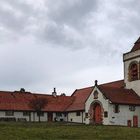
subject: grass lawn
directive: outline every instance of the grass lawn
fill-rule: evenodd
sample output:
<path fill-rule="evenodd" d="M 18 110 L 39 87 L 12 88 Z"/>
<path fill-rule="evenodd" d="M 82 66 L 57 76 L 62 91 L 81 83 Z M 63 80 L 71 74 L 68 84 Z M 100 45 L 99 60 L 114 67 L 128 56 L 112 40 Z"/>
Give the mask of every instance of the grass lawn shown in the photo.
<path fill-rule="evenodd" d="M 140 128 L 129 128 L 125 127 L 101 126 L 81 125 L 72 125 L 57 123 L 51 123 L 53 124 L 47 123 L 0 123 L 0 140 L 140 140 Z"/>

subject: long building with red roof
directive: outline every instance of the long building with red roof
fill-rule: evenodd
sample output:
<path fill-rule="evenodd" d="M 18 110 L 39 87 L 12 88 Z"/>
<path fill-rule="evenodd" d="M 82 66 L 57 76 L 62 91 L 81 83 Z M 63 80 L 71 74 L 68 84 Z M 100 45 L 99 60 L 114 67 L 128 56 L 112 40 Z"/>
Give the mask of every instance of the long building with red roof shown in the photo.
<path fill-rule="evenodd" d="M 103 84 L 98 84 L 98 80 L 95 80 L 95 84 L 93 86 L 79 89 L 76 89 L 71 96 L 66 96 L 65 94 L 57 95 L 56 90 L 53 91 L 52 94 L 46 94 L 34 93 L 28 92 L 23 89 L 19 91 L 0 91 L 0 121 L 29 121 L 33 122 L 40 121 L 46 122 L 51 121 L 60 121 L 80 123 L 90 124 L 117 125 L 139 127 L 140 125 L 140 37 L 135 43 L 133 47 L 130 52 L 123 54 L 124 70 L 124 79 L 122 80 L 112 82 Z"/>

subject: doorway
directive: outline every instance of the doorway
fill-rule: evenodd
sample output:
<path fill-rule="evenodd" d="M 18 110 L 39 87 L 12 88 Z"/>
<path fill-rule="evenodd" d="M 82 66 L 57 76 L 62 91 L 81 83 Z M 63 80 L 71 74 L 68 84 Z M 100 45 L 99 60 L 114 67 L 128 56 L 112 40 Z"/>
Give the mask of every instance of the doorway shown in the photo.
<path fill-rule="evenodd" d="M 133 127 L 138 127 L 138 116 L 133 116 Z"/>
<path fill-rule="evenodd" d="M 101 124 L 102 122 L 102 114 L 101 107 L 99 103 L 97 103 L 94 108 L 94 120 L 96 124 Z"/>
<path fill-rule="evenodd" d="M 90 123 L 93 124 L 102 124 L 102 107 L 100 103 L 96 102 L 92 104 L 91 103 L 90 110 L 89 114 L 90 112 Z"/>
<path fill-rule="evenodd" d="M 52 122 L 53 120 L 53 113 L 52 112 L 48 112 L 48 122 Z"/>

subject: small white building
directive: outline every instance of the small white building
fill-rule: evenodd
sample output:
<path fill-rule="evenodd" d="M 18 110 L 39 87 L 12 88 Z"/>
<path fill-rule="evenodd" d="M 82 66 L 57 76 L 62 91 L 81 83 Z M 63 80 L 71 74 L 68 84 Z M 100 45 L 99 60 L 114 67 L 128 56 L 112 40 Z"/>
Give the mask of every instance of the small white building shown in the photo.
<path fill-rule="evenodd" d="M 44 122 L 51 121 L 61 121 L 77 123 L 91 124 L 95 125 L 99 124 L 108 125 L 117 125 L 133 127 L 140 127 L 140 37 L 134 45 L 131 51 L 123 55 L 124 69 L 124 80 L 121 80 L 104 84 L 98 85 L 97 79 L 94 86 L 75 90 L 71 96 L 66 96 L 63 94 L 58 97 L 54 88 L 52 95 L 30 93 L 23 90 L 12 92 L 0 91 L 0 121 L 31 121 L 35 122 L 39 120 Z M 41 106 L 39 110 L 31 104 L 35 100 L 42 100 L 47 102 Z"/>

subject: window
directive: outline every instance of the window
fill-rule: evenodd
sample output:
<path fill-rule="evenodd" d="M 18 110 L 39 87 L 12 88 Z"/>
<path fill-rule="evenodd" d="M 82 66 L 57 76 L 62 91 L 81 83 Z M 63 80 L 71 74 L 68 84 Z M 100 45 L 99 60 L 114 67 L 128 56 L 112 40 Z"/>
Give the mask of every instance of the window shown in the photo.
<path fill-rule="evenodd" d="M 23 111 L 23 116 L 29 116 L 30 114 L 30 112 L 26 111 L 24 113 Z"/>
<path fill-rule="evenodd" d="M 88 113 L 85 113 L 85 117 L 88 118 Z"/>
<path fill-rule="evenodd" d="M 6 111 L 5 114 L 5 116 L 14 116 L 14 111 Z"/>
<path fill-rule="evenodd" d="M 108 116 L 108 112 L 106 110 L 104 113 L 104 117 L 107 118 Z"/>
<path fill-rule="evenodd" d="M 61 117 L 62 117 L 62 113 L 58 113 L 60 112 L 56 113 L 56 116 Z"/>
<path fill-rule="evenodd" d="M 37 116 L 44 116 L 44 112 L 37 112 Z"/>
<path fill-rule="evenodd" d="M 135 111 L 135 106 L 129 106 L 129 110 L 131 111 Z"/>
<path fill-rule="evenodd" d="M 94 93 L 94 99 L 98 99 L 98 92 L 96 90 Z"/>
<path fill-rule="evenodd" d="M 67 117 L 67 113 L 64 113 L 64 117 Z"/>
<path fill-rule="evenodd" d="M 138 80 L 138 67 L 137 63 L 134 63 L 130 65 L 129 70 L 129 80 L 132 81 Z"/>
<path fill-rule="evenodd" d="M 80 111 L 76 112 L 76 116 L 80 116 L 80 112 L 78 112 Z"/>
<path fill-rule="evenodd" d="M 119 113 L 119 105 L 114 105 L 114 111 L 115 113 Z"/>

